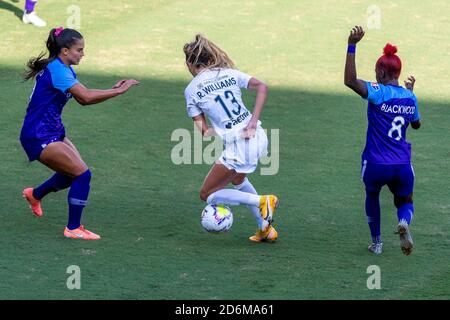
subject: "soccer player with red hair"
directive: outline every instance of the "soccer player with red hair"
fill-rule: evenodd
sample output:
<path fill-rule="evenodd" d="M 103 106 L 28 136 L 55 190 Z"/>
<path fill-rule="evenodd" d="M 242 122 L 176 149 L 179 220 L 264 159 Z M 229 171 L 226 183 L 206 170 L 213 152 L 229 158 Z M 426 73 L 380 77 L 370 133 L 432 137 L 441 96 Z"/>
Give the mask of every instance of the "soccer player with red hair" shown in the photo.
<path fill-rule="evenodd" d="M 413 129 L 419 129 L 421 125 L 417 99 L 413 92 L 415 78 L 411 75 L 405 83 L 405 88 L 399 86 L 398 80 L 401 72 L 402 64 L 400 59 L 396 54 L 398 48 L 388 43 L 384 48 L 383 54 L 376 62 L 375 70 L 377 82 L 368 82 L 357 78 L 355 59 L 356 45 L 364 36 L 364 31 L 361 26 L 356 26 L 351 30 L 348 40 L 348 45 L 345 69 L 345 76 L 344 83 L 361 97 L 368 100 L 368 125 L 366 143 L 362 156 L 362 179 L 365 185 L 366 193 L 365 209 L 372 238 L 372 242 L 369 246 L 368 250 L 378 255 L 382 253 L 382 243 L 380 235 L 380 210 L 379 195 L 382 187 L 387 184 L 394 197 L 394 203 L 397 209 L 398 222 L 397 231 L 400 236 L 400 245 L 403 253 L 408 256 L 414 247 L 409 227 L 414 212 L 413 199 L 414 173 L 411 161 L 411 146 L 406 139 L 406 131 L 410 123 Z"/>

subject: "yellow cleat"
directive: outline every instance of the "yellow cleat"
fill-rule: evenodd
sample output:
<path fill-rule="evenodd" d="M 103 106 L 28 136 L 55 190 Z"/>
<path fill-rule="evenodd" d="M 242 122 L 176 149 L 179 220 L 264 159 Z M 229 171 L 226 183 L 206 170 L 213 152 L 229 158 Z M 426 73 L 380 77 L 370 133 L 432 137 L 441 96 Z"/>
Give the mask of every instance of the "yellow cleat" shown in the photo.
<path fill-rule="evenodd" d="M 270 224 L 271 224 L 273 219 L 273 215 L 275 212 L 279 204 L 279 202 L 278 198 L 274 195 L 263 195 L 265 196 L 261 196 L 261 198 L 259 207 L 262 218 Z"/>
<path fill-rule="evenodd" d="M 278 239 L 278 233 L 273 226 L 269 225 L 266 229 L 265 231 L 261 230 L 257 230 L 256 234 L 248 238 L 252 241 L 259 242 L 263 242 L 267 241 L 272 242 Z"/>

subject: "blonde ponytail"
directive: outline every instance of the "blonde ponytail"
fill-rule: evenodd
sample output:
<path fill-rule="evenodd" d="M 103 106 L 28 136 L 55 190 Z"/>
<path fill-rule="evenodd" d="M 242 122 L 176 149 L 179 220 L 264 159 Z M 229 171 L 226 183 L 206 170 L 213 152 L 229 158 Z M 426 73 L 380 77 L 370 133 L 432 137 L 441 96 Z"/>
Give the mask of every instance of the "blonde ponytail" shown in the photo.
<path fill-rule="evenodd" d="M 194 41 L 191 42 L 184 45 L 183 50 L 186 57 L 186 61 L 196 67 L 200 67 L 202 66 L 210 69 L 215 68 L 229 68 L 234 69 L 235 67 L 234 62 L 230 59 L 226 53 L 213 43 L 201 34 L 197 34 Z"/>

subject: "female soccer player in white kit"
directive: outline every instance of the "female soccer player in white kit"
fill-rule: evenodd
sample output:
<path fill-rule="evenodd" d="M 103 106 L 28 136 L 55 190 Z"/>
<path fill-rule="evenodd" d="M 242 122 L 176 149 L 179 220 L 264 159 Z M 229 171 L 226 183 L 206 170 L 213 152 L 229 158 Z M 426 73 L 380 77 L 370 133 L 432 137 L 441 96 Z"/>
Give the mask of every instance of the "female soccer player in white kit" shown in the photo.
<path fill-rule="evenodd" d="M 195 122 L 203 136 L 219 135 L 224 143 L 224 151 L 211 169 L 204 181 L 200 193 L 200 198 L 210 204 L 238 205 L 243 204 L 249 207 L 258 223 L 258 229 L 255 235 L 251 236 L 250 240 L 258 242 L 267 241 L 275 241 L 279 235 L 272 225 L 273 215 L 279 203 L 278 198 L 273 195 L 258 195 L 255 189 L 246 176 L 256 170 L 259 157 L 267 155 L 268 140 L 259 120 L 267 94 L 267 87 L 263 82 L 235 69 L 234 64 L 227 54 L 199 33 L 193 42 L 187 43 L 183 48 L 186 58 L 186 65 L 194 78 L 186 88 L 185 93 L 188 114 Z M 252 90 L 257 92 L 255 105 L 253 114 L 248 111 L 241 99 L 241 88 Z M 234 185 L 234 189 L 225 189 L 230 182 Z M 212 129 L 208 126 L 205 116 L 211 121 Z"/>

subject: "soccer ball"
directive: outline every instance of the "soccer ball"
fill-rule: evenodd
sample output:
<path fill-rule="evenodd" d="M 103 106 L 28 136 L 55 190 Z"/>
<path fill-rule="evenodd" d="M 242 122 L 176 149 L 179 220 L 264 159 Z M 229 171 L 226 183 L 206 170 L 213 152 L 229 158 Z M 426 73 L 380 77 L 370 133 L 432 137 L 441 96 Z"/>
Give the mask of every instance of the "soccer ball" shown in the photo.
<path fill-rule="evenodd" d="M 233 223 L 233 214 L 230 208 L 226 206 L 220 205 L 207 205 L 203 210 L 201 214 L 201 223 L 204 229 L 209 232 L 214 233 L 226 232 L 230 229 Z"/>

